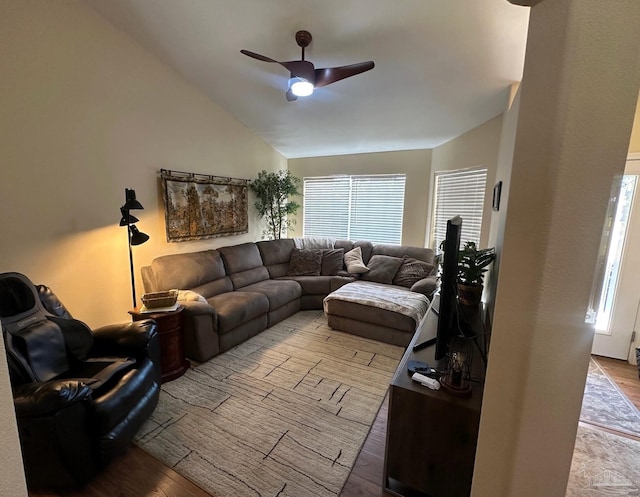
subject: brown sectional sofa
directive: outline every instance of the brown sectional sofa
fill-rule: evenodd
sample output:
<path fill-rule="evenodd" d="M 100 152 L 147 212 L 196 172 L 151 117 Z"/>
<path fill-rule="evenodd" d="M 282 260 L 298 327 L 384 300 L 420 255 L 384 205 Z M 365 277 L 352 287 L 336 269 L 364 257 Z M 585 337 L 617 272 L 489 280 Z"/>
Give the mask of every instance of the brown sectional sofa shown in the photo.
<path fill-rule="evenodd" d="M 197 252 L 167 255 L 154 259 L 150 265 L 142 268 L 142 277 L 145 291 L 149 292 L 176 289 L 192 291 L 189 297 L 197 300 L 180 301 L 186 307 L 184 324 L 186 355 L 195 361 L 204 361 L 233 347 L 302 309 L 322 309 L 325 297 L 344 285 L 357 280 L 359 276 L 348 273 L 344 268 L 335 274 L 324 274 L 309 276 L 288 275 L 289 264 L 295 244 L 293 238 L 242 244 Z M 386 255 L 401 258 L 405 256 L 429 263 L 433 263 L 433 250 L 425 248 L 373 244 L 367 241 L 337 240 L 333 248 L 346 252 L 360 246 L 365 265 L 375 255 Z M 436 288 L 436 276 L 430 276 L 412 285 L 411 290 L 430 295 Z"/>

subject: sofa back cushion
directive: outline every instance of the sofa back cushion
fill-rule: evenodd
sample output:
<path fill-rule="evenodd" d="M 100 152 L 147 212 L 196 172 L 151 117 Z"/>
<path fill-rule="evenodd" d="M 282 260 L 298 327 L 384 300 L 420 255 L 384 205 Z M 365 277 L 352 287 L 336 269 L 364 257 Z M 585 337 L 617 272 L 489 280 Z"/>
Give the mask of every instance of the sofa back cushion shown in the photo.
<path fill-rule="evenodd" d="M 405 256 L 420 260 L 433 265 L 434 251 L 429 248 L 417 247 L 398 245 L 375 244 L 372 248 L 372 255 L 384 255 L 402 258 Z"/>
<path fill-rule="evenodd" d="M 262 281 L 269 279 L 269 273 L 267 269 L 264 265 L 258 248 L 256 244 L 251 242 L 238 245 L 225 247 L 218 249 L 222 257 L 227 274 L 230 278 L 233 284 L 233 288 L 237 289 Z"/>
<path fill-rule="evenodd" d="M 216 250 L 207 250 L 196 252 L 161 256 L 153 260 L 151 265 L 142 268 L 144 287 L 147 292 L 168 290 L 173 289 L 192 290 L 208 298 L 218 294 L 233 290 L 231 281 L 226 275 L 224 266 L 220 253 Z"/>
<path fill-rule="evenodd" d="M 294 247 L 294 239 L 280 239 L 278 240 L 270 240 L 260 241 L 256 243 L 264 265 L 267 269 L 271 278 L 277 278 L 283 276 L 287 273 L 288 268 L 292 251 Z"/>

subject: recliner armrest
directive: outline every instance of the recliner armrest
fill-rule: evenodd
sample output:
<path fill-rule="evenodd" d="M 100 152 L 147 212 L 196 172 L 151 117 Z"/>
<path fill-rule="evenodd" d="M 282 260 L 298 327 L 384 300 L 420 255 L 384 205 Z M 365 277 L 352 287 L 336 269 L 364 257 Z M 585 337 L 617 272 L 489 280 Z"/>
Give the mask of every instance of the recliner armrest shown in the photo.
<path fill-rule="evenodd" d="M 16 388 L 14 394 L 14 403 L 17 417 L 22 418 L 44 416 L 56 413 L 76 403 L 92 399 L 92 391 L 90 387 L 81 381 L 77 380 L 52 380 L 47 382 L 26 384 Z"/>
<path fill-rule="evenodd" d="M 93 330 L 94 336 L 94 343 L 90 353 L 92 357 L 122 356 L 139 357 L 142 355 L 149 355 L 150 350 L 155 347 L 154 343 L 158 341 L 155 321 L 149 319 L 138 321 L 108 325 Z"/>
<path fill-rule="evenodd" d="M 429 298 L 431 298 L 433 294 L 437 289 L 439 285 L 438 278 L 437 276 L 428 276 L 412 284 L 411 291 L 423 294 Z"/>

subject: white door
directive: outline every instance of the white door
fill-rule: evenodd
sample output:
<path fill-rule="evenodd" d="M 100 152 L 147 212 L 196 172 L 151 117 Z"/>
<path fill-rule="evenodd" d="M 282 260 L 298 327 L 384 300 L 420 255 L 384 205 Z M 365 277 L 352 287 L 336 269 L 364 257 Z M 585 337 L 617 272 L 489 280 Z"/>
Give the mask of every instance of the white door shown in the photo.
<path fill-rule="evenodd" d="M 603 288 L 595 318 L 596 330 L 592 350 L 593 354 L 625 360 L 628 359 L 634 331 L 640 324 L 639 314 L 640 310 L 640 160 L 628 160 L 618 206 L 609 241 L 610 247 Z"/>

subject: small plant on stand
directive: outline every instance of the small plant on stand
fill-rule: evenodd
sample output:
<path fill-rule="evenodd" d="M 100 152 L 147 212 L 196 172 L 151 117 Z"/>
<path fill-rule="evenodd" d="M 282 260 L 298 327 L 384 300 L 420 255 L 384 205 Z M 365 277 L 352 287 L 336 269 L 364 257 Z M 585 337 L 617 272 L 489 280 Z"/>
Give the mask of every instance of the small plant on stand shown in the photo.
<path fill-rule="evenodd" d="M 301 205 L 289 198 L 301 195 L 298 189 L 302 180 L 292 175 L 289 170 L 281 170 L 277 172 L 268 172 L 264 170 L 259 173 L 257 178 L 250 183 L 250 188 L 257 198 L 255 205 L 258 215 L 266 220 L 267 229 L 263 231 L 263 237 L 269 239 L 280 239 L 283 235 L 286 236 L 288 230 L 292 228 L 295 221 L 287 217 L 296 213 Z"/>
<path fill-rule="evenodd" d="M 484 275 L 488 267 L 496 258 L 495 248 L 478 249 L 475 242 L 467 241 L 458 254 L 458 280 L 459 300 L 461 304 L 473 306 L 480 304 L 483 290 Z"/>

